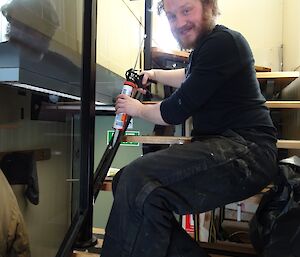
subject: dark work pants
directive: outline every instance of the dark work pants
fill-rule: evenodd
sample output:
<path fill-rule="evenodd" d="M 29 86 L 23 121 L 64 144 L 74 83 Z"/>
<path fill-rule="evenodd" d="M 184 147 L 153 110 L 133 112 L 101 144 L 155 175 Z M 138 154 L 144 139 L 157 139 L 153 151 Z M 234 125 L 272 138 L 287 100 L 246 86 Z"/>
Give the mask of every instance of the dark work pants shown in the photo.
<path fill-rule="evenodd" d="M 114 192 L 114 201 L 107 226 L 102 250 L 101 257 L 193 257 L 208 256 L 191 237 L 187 235 L 174 218 L 174 214 L 201 213 L 229 203 L 245 199 L 257 193 L 271 181 L 277 172 L 277 166 L 276 147 L 275 143 L 264 139 L 264 135 L 255 134 L 260 138 L 259 144 L 246 140 L 231 130 L 220 136 L 206 138 L 183 145 L 175 145 L 163 150 L 148 154 L 134 161 L 124 168 L 117 176 L 113 184 Z"/>

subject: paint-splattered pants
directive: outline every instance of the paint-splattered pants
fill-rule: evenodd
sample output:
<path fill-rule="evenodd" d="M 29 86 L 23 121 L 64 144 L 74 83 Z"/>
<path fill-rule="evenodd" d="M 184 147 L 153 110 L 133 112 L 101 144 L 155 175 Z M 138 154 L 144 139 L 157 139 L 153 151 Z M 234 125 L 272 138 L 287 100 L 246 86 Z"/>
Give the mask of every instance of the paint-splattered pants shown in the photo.
<path fill-rule="evenodd" d="M 190 144 L 174 145 L 167 149 L 148 154 L 134 161 L 120 171 L 114 181 L 113 187 L 114 191 L 114 201 L 107 226 L 101 257 L 193 257 L 208 256 L 191 237 L 187 235 L 175 219 L 174 214 L 201 213 L 232 202 L 236 202 L 247 198 L 257 193 L 269 183 L 277 172 L 277 155 L 276 142 L 269 139 L 268 134 L 256 131 L 248 131 L 245 137 L 230 130 L 221 135 L 198 138 Z M 255 143 L 248 138 L 256 138 Z"/>

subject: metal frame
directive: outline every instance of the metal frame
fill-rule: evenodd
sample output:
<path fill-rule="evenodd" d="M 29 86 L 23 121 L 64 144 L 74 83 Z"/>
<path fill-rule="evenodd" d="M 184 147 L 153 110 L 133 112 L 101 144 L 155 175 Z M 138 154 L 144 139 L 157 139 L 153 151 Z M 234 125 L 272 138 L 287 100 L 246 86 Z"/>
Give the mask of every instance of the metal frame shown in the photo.
<path fill-rule="evenodd" d="M 151 49 L 152 35 L 152 0 L 145 0 L 145 35 L 147 35 L 146 39 L 145 37 L 144 48 L 144 69 L 151 69 L 152 67 Z"/>
<path fill-rule="evenodd" d="M 83 64 L 81 80 L 81 109 L 80 116 L 81 138 L 81 154 L 80 177 L 80 193 L 79 210 L 70 227 L 61 245 L 56 257 L 69 257 L 76 240 L 82 242 L 92 242 L 93 194 L 94 146 L 95 109 L 95 96 L 96 62 L 96 0 L 84 0 L 83 33 L 82 66 Z"/>

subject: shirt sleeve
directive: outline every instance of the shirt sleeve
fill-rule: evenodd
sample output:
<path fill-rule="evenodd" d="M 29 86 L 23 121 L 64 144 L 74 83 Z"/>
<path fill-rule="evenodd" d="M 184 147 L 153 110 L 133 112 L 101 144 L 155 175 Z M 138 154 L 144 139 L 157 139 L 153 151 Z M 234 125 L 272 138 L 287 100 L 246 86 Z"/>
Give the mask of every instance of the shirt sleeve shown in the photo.
<path fill-rule="evenodd" d="M 225 85 L 227 80 L 229 79 L 242 68 L 241 60 L 243 60 L 240 49 L 237 45 L 238 44 L 231 34 L 223 31 L 210 36 L 202 42 L 199 48 L 194 50 L 190 71 L 180 88 L 175 91 L 172 95 L 161 103 L 161 114 L 164 121 L 169 124 L 178 124 L 182 123 L 196 111 L 200 108 L 205 108 L 205 103 L 208 101 L 213 101 L 213 97 L 219 87 Z M 244 58 L 247 58 L 248 54 L 246 50 Z M 244 43 L 242 39 L 240 43 Z"/>

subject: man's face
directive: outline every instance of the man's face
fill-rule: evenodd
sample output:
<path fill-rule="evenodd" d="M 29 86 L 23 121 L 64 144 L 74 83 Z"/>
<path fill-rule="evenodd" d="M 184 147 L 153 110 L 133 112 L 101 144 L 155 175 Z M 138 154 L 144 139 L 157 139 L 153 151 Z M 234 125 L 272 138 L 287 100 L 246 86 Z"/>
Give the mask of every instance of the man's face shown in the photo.
<path fill-rule="evenodd" d="M 210 7 L 206 7 L 205 12 L 203 6 L 200 0 L 164 0 L 164 10 L 168 19 L 172 33 L 179 43 L 184 49 L 190 49 L 195 48 L 197 40 L 206 32 L 207 32 L 211 24 L 211 23 L 208 17 L 212 18 L 212 11 Z"/>

